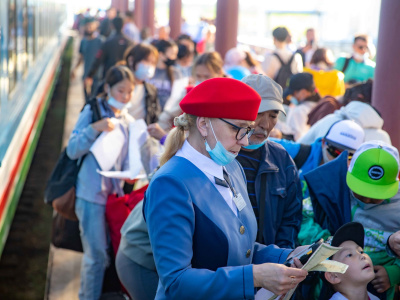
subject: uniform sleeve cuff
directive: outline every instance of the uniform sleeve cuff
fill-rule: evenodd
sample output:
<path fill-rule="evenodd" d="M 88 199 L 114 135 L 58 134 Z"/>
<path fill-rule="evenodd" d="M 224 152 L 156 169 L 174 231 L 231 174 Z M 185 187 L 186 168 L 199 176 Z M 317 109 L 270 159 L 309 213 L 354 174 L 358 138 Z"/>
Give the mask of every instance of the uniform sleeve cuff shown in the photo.
<path fill-rule="evenodd" d="M 243 266 L 243 273 L 244 299 L 254 299 L 255 291 L 254 287 L 253 272 L 253 265 L 245 265 L 247 266 Z"/>
<path fill-rule="evenodd" d="M 287 260 L 287 258 L 289 255 L 293 250 L 291 249 L 286 249 L 282 251 L 280 256 L 279 259 L 278 263 L 282 264 L 283 263 Z"/>

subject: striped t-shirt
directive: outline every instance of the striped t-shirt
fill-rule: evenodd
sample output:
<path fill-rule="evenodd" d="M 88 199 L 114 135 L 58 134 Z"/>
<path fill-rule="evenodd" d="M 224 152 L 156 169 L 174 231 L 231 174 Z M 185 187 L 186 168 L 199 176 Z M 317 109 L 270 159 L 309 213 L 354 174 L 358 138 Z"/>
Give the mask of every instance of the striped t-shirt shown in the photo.
<path fill-rule="evenodd" d="M 243 168 L 246 176 L 247 182 L 247 189 L 248 193 L 253 209 L 255 215 L 258 223 L 259 217 L 259 208 L 257 203 L 255 187 L 255 181 L 260 163 L 261 159 L 261 148 L 251 151 L 243 151 L 245 150 L 240 151 L 236 159 L 237 159 Z"/>

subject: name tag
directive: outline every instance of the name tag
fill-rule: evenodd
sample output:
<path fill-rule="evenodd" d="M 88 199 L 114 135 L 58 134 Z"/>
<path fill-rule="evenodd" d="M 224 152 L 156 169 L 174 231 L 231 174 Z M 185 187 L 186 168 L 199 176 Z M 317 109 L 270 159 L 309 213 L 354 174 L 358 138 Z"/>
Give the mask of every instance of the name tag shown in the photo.
<path fill-rule="evenodd" d="M 239 211 L 242 211 L 245 206 L 246 208 L 246 203 L 244 199 L 240 193 L 238 194 L 237 195 L 233 197 L 233 200 L 236 206 Z"/>

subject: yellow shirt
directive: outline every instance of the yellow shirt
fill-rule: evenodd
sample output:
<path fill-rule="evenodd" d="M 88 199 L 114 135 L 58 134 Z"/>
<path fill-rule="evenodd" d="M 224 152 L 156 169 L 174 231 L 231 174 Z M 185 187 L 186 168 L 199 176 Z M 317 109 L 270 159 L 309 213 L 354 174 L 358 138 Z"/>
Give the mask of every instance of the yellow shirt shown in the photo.
<path fill-rule="evenodd" d="M 343 73 L 337 70 L 323 71 L 325 70 L 315 70 L 308 68 L 304 68 L 304 72 L 312 74 L 317 89 L 321 97 L 330 96 L 336 97 L 344 95 L 345 92 L 344 75 Z"/>

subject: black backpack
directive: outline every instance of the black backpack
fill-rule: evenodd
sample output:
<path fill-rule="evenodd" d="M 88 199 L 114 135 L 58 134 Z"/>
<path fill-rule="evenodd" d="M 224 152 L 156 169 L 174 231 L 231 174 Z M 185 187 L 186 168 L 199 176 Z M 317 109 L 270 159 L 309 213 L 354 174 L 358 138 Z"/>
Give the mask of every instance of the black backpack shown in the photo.
<path fill-rule="evenodd" d="M 60 197 L 65 194 L 69 191 L 75 186 L 80 167 L 83 161 L 84 157 L 77 159 L 73 160 L 69 158 L 66 152 L 66 149 L 64 149 L 61 154 L 51 175 L 46 185 L 44 194 L 45 198 L 44 200 L 46 204 L 52 205 L 53 200 Z M 89 99 L 88 103 L 93 111 L 92 122 L 93 123 L 101 119 L 101 115 L 100 111 L 99 104 L 96 98 L 94 98 L 90 100 Z"/>
<path fill-rule="evenodd" d="M 307 160 L 310 154 L 312 149 L 311 145 L 301 144 L 300 143 L 300 148 L 298 153 L 293 160 L 294 160 L 295 163 L 298 170 L 300 170 L 304 164 Z"/>
<path fill-rule="evenodd" d="M 292 55 L 292 56 L 289 61 L 285 64 L 281 58 L 277 53 L 273 53 L 273 55 L 277 57 L 281 64 L 281 66 L 277 74 L 274 79 L 284 90 L 287 87 L 289 79 L 293 74 L 291 69 L 291 65 L 296 53 Z"/>

